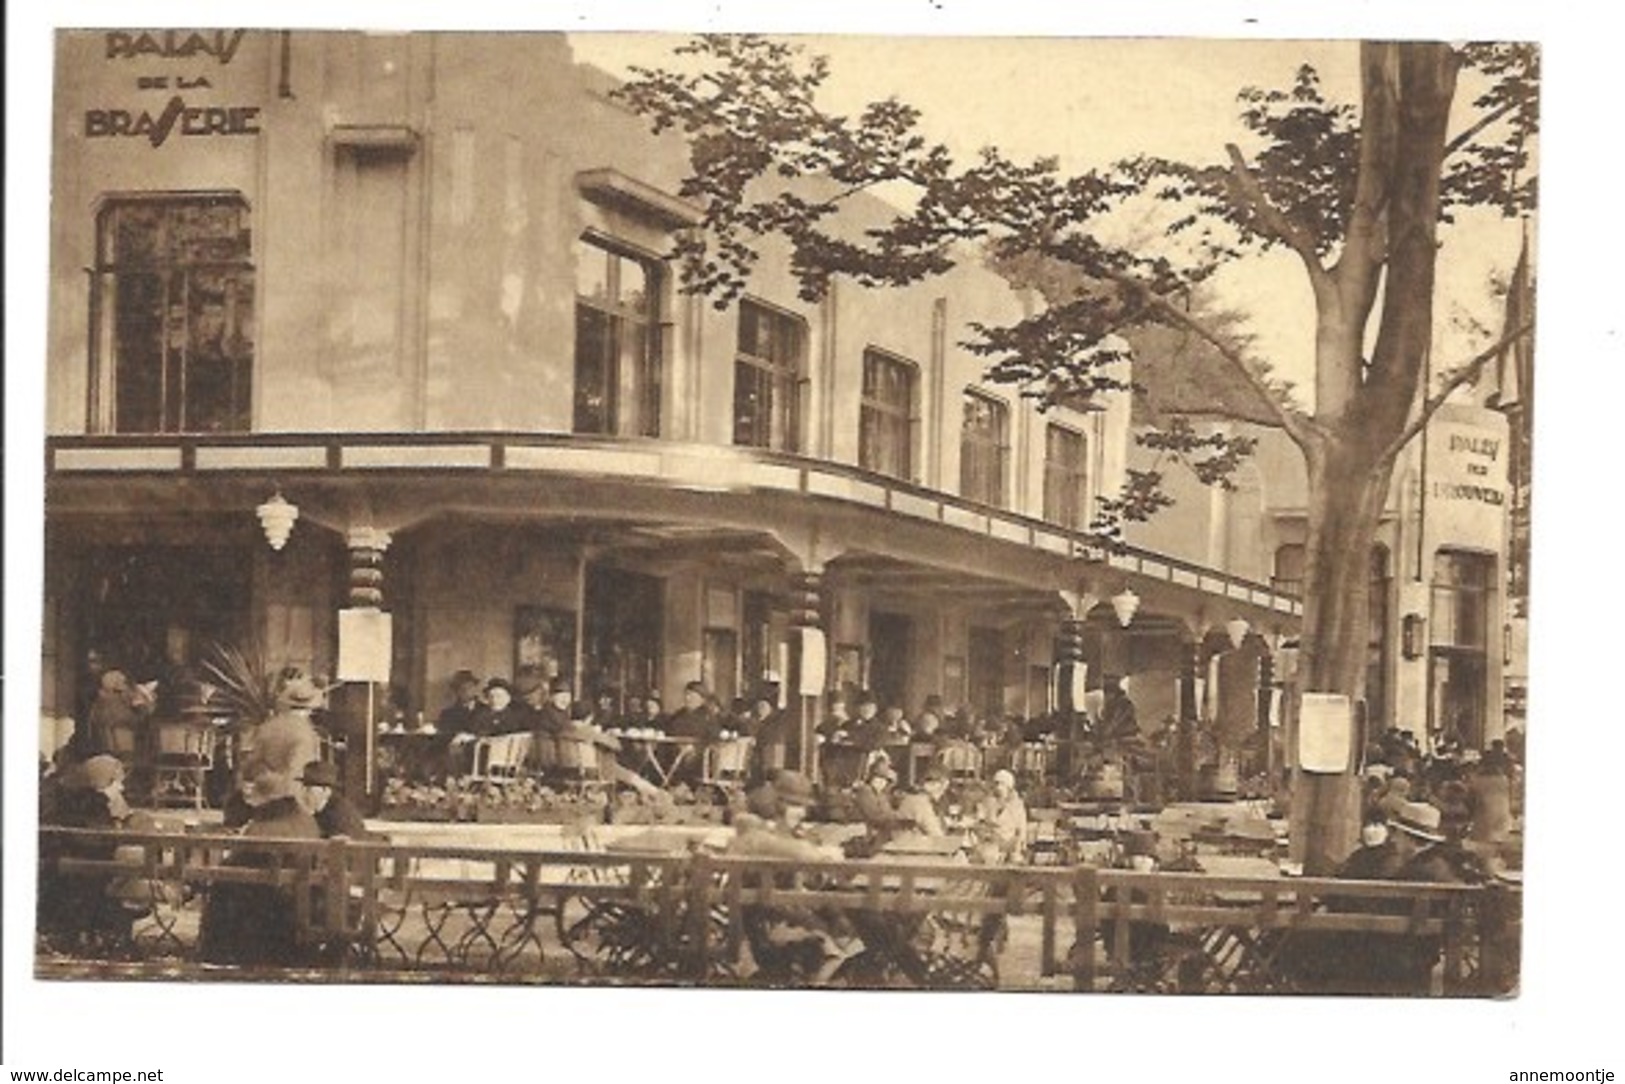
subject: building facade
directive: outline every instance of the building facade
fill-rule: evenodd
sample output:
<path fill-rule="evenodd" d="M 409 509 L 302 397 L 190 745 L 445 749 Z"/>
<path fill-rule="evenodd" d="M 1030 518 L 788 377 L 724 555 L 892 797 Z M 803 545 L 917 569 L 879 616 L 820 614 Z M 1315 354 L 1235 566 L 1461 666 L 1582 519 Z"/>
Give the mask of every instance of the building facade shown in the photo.
<path fill-rule="evenodd" d="M 1232 694 L 1256 705 L 1259 664 L 1300 612 L 1247 545 L 1098 552 L 1083 537 L 1096 495 L 1117 490 L 1131 442 L 1127 399 L 1090 413 L 1036 410 L 1013 389 L 983 382 L 981 361 L 960 346 L 969 322 L 1012 320 L 1026 300 L 974 265 L 915 288 L 879 291 L 840 282 L 822 303 L 801 302 L 783 255 L 766 248 L 747 296 L 724 309 L 682 292 L 668 253 L 699 211 L 677 195 L 686 157 L 612 102 L 608 77 L 574 62 L 562 35 L 135 30 L 63 33 L 57 45 L 48 389 L 44 713 L 69 716 L 82 704 L 89 651 L 148 679 L 195 664 L 212 643 L 254 644 L 268 660 L 381 687 L 432 717 L 455 670 L 506 676 L 534 664 L 574 681 L 578 694 L 672 692 L 699 678 L 725 702 L 768 681 L 810 720 L 829 691 L 863 686 L 912 711 L 930 694 L 977 711 L 1035 715 L 1107 675 L 1129 675 L 1145 721 L 1195 716 L 1210 659 L 1246 651 Z M 297 513 L 281 544 L 268 541 L 266 524 Z"/>
<path fill-rule="evenodd" d="M 1370 558 L 1370 613 L 1365 692 L 1366 716 L 1377 730 L 1391 726 L 1412 731 L 1425 744 L 1453 740 L 1477 750 L 1504 736 L 1507 723 L 1506 687 L 1516 684 L 1522 620 L 1508 601 L 1511 512 L 1508 421 L 1503 411 L 1477 405 L 1464 393 L 1461 402 L 1446 403 L 1401 456 Z M 1300 596 L 1305 565 L 1306 477 L 1301 455 L 1281 430 L 1250 423 L 1209 422 L 1258 438 L 1256 454 L 1237 473 L 1233 490 L 1202 486 L 1189 477 L 1169 479 L 1176 505 L 1130 533 L 1136 543 L 1191 561 L 1227 567 L 1242 577 L 1264 579 L 1283 595 Z"/>

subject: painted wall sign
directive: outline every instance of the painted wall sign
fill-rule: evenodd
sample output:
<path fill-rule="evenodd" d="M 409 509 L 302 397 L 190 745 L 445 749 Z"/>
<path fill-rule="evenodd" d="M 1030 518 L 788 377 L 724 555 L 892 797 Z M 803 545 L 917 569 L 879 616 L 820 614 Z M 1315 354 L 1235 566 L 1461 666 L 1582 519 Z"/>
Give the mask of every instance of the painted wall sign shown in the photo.
<path fill-rule="evenodd" d="M 163 106 L 122 104 L 84 110 L 83 131 L 85 138 L 144 138 L 155 149 L 164 145 L 173 134 L 186 137 L 259 135 L 260 131 L 260 106 L 196 100 L 197 96 L 216 89 L 209 73 L 237 58 L 246 30 L 197 30 L 109 31 L 104 34 L 104 57 L 110 61 L 181 61 L 196 64 L 213 60 L 214 66 L 182 72 L 151 70 L 136 73 L 134 90 L 170 94 Z"/>
<path fill-rule="evenodd" d="M 171 29 L 158 31 L 110 31 L 105 34 L 106 58 L 112 60 L 125 60 L 146 58 L 175 59 L 213 58 L 221 65 L 230 64 L 247 31 L 241 29 L 204 31 Z"/>
<path fill-rule="evenodd" d="M 146 110 L 105 109 L 87 110 L 85 114 L 84 134 L 88 137 L 146 137 L 154 148 L 162 146 L 172 133 L 187 136 L 236 135 L 256 135 L 260 133 L 259 121 L 260 108 L 256 106 L 190 106 L 177 94 L 156 114 Z"/>
<path fill-rule="evenodd" d="M 1430 434 L 1429 497 L 1447 501 L 1464 501 L 1499 507 L 1506 503 L 1506 475 L 1503 457 L 1504 440 L 1501 434 L 1485 427 L 1448 422 L 1435 424 Z"/>

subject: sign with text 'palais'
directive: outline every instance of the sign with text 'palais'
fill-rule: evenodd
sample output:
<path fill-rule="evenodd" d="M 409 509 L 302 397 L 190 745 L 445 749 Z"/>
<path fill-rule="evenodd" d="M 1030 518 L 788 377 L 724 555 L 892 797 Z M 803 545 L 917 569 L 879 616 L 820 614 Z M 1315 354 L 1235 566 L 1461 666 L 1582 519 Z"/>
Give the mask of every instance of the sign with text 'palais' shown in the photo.
<path fill-rule="evenodd" d="M 1508 502 L 1507 431 L 1505 417 L 1492 410 L 1453 404 L 1443 408 L 1428 427 L 1425 468 L 1423 476 L 1423 499 L 1427 509 L 1428 535 L 1434 545 L 1465 545 L 1477 548 L 1490 544 L 1503 534 Z"/>
<path fill-rule="evenodd" d="M 175 137 L 255 136 L 261 131 L 259 105 L 214 101 L 219 73 L 237 58 L 246 30 L 202 31 L 174 30 L 140 32 L 109 31 L 104 34 L 103 50 L 106 61 L 127 77 L 131 100 L 105 103 L 84 111 L 82 133 L 89 139 L 126 138 L 145 139 L 156 150 Z"/>

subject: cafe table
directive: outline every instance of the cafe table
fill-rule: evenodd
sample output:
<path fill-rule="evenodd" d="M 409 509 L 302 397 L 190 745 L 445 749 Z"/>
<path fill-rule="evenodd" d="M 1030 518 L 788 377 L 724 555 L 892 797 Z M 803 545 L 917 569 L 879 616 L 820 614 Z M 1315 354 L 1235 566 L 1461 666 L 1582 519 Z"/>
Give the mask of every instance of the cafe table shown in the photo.
<path fill-rule="evenodd" d="M 611 735 L 618 738 L 630 754 L 628 768 L 641 774 L 645 770 L 651 772 L 660 787 L 668 788 L 681 767 L 698 752 L 701 742 L 696 738 L 658 733 L 622 731 Z"/>

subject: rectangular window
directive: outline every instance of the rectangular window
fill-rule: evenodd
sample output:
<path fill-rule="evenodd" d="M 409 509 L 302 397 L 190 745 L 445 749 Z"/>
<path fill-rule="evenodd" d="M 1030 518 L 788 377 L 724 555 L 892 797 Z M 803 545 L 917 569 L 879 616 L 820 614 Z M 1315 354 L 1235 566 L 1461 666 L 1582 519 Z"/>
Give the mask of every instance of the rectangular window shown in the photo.
<path fill-rule="evenodd" d="M 1431 741 L 1464 742 L 1468 748 L 1482 748 L 1486 707 L 1490 610 L 1495 581 L 1495 561 L 1492 555 L 1442 550 L 1435 555 L 1429 623 L 1429 733 Z"/>
<path fill-rule="evenodd" d="M 1489 555 L 1440 550 L 1435 558 L 1430 619 L 1431 629 L 1430 639 L 1433 645 L 1484 651 L 1489 640 L 1488 615 L 1493 580 L 1494 558 Z"/>
<path fill-rule="evenodd" d="M 659 270 L 655 264 L 609 248 L 591 238 L 584 238 L 578 248 L 577 261 L 574 432 L 628 436 L 659 436 L 662 387 L 662 348 L 658 316 Z"/>
<path fill-rule="evenodd" d="M 1085 525 L 1087 470 L 1087 441 L 1083 433 L 1058 424 L 1050 424 L 1046 431 L 1045 481 L 1043 515 L 1046 521 L 1073 530 L 1082 529 Z"/>
<path fill-rule="evenodd" d="M 863 468 L 906 480 L 912 480 L 914 465 L 914 433 L 917 417 L 917 392 L 918 370 L 914 363 L 868 348 L 864 353 L 860 428 L 859 463 Z"/>
<path fill-rule="evenodd" d="M 93 428 L 123 433 L 195 433 L 245 431 L 250 427 L 254 333 L 255 278 L 251 257 L 251 229 L 247 204 L 235 193 L 124 198 L 107 201 L 97 216 L 97 252 L 93 296 L 95 334 L 90 414 Z"/>
<path fill-rule="evenodd" d="M 740 302 L 734 390 L 734 444 L 790 452 L 800 451 L 800 398 L 806 337 L 804 321 L 747 299 Z"/>
<path fill-rule="evenodd" d="M 1007 465 L 1009 457 L 1009 425 L 1007 405 L 997 399 L 972 389 L 967 389 L 964 395 L 960 471 L 960 492 L 966 499 L 993 506 L 1003 506 L 1005 502 Z"/>

